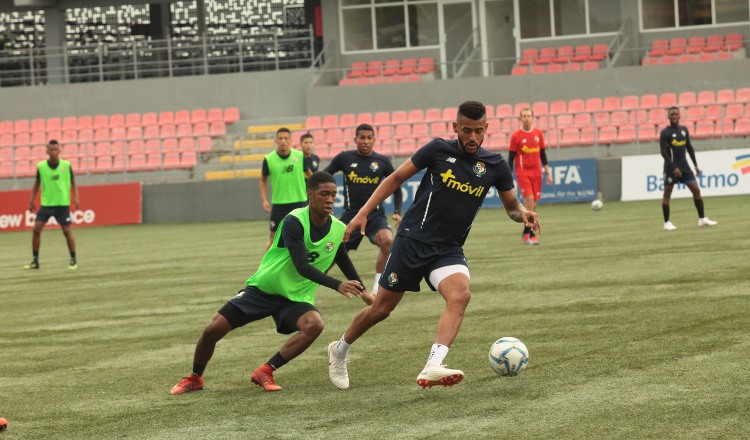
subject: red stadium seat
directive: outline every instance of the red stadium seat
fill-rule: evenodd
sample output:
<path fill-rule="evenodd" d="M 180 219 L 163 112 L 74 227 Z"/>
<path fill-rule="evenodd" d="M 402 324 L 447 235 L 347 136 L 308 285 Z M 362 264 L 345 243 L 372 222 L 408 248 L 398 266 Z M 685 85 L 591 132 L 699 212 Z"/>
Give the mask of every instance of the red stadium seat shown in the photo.
<path fill-rule="evenodd" d="M 147 139 L 160 137 L 160 130 L 158 126 L 146 126 L 143 131 L 143 137 Z"/>
<path fill-rule="evenodd" d="M 384 62 L 383 73 L 384 76 L 391 76 L 397 74 L 400 67 L 401 61 L 398 59 L 389 59 Z"/>
<path fill-rule="evenodd" d="M 638 137 L 637 138 L 639 142 L 652 142 L 657 140 L 657 134 L 655 125 L 651 123 L 643 123 L 638 126 L 637 133 Z"/>
<path fill-rule="evenodd" d="M 677 96 L 673 93 L 663 93 L 659 95 L 658 106 L 662 108 L 666 108 L 678 105 L 677 104 Z"/>
<path fill-rule="evenodd" d="M 418 72 L 418 62 L 416 58 L 406 58 L 402 60 L 401 65 L 397 73 L 400 75 L 407 75 Z"/>
<path fill-rule="evenodd" d="M 15 134 L 24 133 L 28 133 L 30 130 L 30 123 L 28 119 L 19 119 L 15 121 L 14 126 L 14 132 Z"/>
<path fill-rule="evenodd" d="M 374 125 L 378 127 L 382 126 L 383 125 L 387 125 L 391 123 L 391 116 L 390 112 L 376 112 L 374 115 Z"/>
<path fill-rule="evenodd" d="M 591 54 L 588 58 L 588 61 L 592 61 L 597 62 L 606 60 L 609 48 L 607 44 L 596 44 L 592 47 Z"/>
<path fill-rule="evenodd" d="M 176 136 L 180 137 L 191 136 L 192 136 L 192 124 L 188 123 L 182 123 L 177 125 Z"/>
<path fill-rule="evenodd" d="M 191 111 L 190 120 L 191 123 L 194 124 L 201 122 L 205 122 L 207 118 L 206 110 L 204 109 L 196 109 Z"/>
<path fill-rule="evenodd" d="M 750 88 L 748 87 L 744 87 L 746 88 L 741 88 L 736 90 L 736 102 L 742 102 L 740 103 L 750 102 Z"/>
<path fill-rule="evenodd" d="M 339 119 L 339 126 L 343 128 L 344 127 L 355 127 L 356 125 L 356 116 L 352 113 L 348 113 L 346 114 L 342 114 Z"/>
<path fill-rule="evenodd" d="M 212 136 L 221 136 L 226 135 L 227 131 L 226 130 L 226 124 L 223 122 L 215 122 L 210 124 L 209 129 L 209 134 Z"/>
<path fill-rule="evenodd" d="M 736 121 L 733 132 L 732 132 L 734 136 L 750 136 L 750 115 Z"/>
<path fill-rule="evenodd" d="M 687 42 L 686 38 L 678 37 L 670 39 L 669 49 L 667 50 L 667 54 L 676 56 L 687 52 Z"/>
<path fill-rule="evenodd" d="M 706 52 L 698 54 L 698 58 L 697 61 L 700 62 L 711 62 L 715 61 L 715 57 L 714 53 Z"/>
<path fill-rule="evenodd" d="M 418 60 L 418 74 L 427 74 L 435 71 L 435 65 L 433 57 L 423 57 Z"/>
<path fill-rule="evenodd" d="M 78 133 L 78 141 L 81 142 L 90 142 L 94 141 L 94 132 L 93 130 L 89 128 L 90 129 L 81 129 Z"/>
<path fill-rule="evenodd" d="M 554 58 L 556 57 L 556 49 L 550 47 L 540 48 L 539 56 L 534 62 L 534 64 L 546 65 L 552 63 Z M 533 70 L 532 68 L 532 73 L 534 73 Z"/>
<path fill-rule="evenodd" d="M 539 102 L 534 102 L 531 107 L 533 112 L 536 117 L 549 114 L 549 103 L 546 101 L 537 101 Z"/>
<path fill-rule="evenodd" d="M 733 51 L 741 49 L 744 45 L 743 40 L 743 35 L 739 33 L 732 33 L 725 36 L 725 46 L 727 51 Z"/>
<path fill-rule="evenodd" d="M 224 109 L 224 124 L 232 124 L 240 120 L 240 111 L 238 107 L 228 107 Z"/>
<path fill-rule="evenodd" d="M 210 123 L 212 122 L 223 121 L 223 112 L 221 108 L 210 108 L 207 113 L 206 118 L 206 122 Z"/>
<path fill-rule="evenodd" d="M 544 65 L 532 65 L 530 71 L 531 74 L 542 74 L 546 72 L 546 69 Z"/>
<path fill-rule="evenodd" d="M 351 70 L 347 74 L 347 78 L 354 79 L 359 78 L 363 76 L 367 69 L 367 63 L 363 61 L 356 61 L 351 64 Z"/>
<path fill-rule="evenodd" d="M 650 109 L 658 106 L 658 98 L 656 94 L 646 94 L 641 96 L 640 101 L 639 108 Z"/>
<path fill-rule="evenodd" d="M 415 123 L 424 122 L 424 111 L 419 109 L 414 109 L 416 110 L 411 110 L 407 112 L 407 122 L 414 124 Z"/>
<path fill-rule="evenodd" d="M 715 128 L 714 126 L 714 122 L 709 120 L 702 120 L 697 122 L 696 126 L 695 131 L 691 133 L 691 136 L 696 139 L 704 139 L 709 138 L 714 136 L 714 132 Z"/>
<path fill-rule="evenodd" d="M 574 62 L 584 63 L 588 61 L 589 57 L 591 54 L 591 45 L 578 45 L 575 49 L 575 54 L 571 57 L 571 61 Z"/>
<path fill-rule="evenodd" d="M 361 113 L 357 114 L 356 125 L 364 124 L 368 124 L 372 125 L 374 121 L 373 114 L 368 112 L 364 112 L 366 113 Z"/>
<path fill-rule="evenodd" d="M 126 139 L 138 139 L 143 138 L 143 128 L 140 126 L 132 126 L 128 128 L 127 127 L 126 135 Z"/>
<path fill-rule="evenodd" d="M 547 66 L 546 70 L 548 73 L 552 73 L 563 72 L 565 67 L 561 64 L 551 64 Z"/>
<path fill-rule="evenodd" d="M 735 91 L 732 89 L 721 89 L 717 91 L 715 103 L 720 104 L 725 104 L 735 102 Z"/>
<path fill-rule="evenodd" d="M 46 119 L 42 118 L 35 118 L 30 121 L 30 125 L 29 130 L 31 132 L 43 132 L 45 131 Z"/>
<path fill-rule="evenodd" d="M 602 99 L 597 97 L 598 98 L 590 98 L 585 101 L 585 111 L 589 112 L 593 112 L 600 111 L 603 109 L 603 104 Z"/>
<path fill-rule="evenodd" d="M 158 125 L 162 126 L 163 125 L 170 125 L 174 124 L 174 113 L 170 111 L 166 111 L 159 113 L 158 121 Z"/>
<path fill-rule="evenodd" d="M 77 118 L 77 124 L 76 129 L 80 130 L 87 129 L 93 129 L 93 117 L 91 116 L 82 116 Z M 49 126 L 49 122 L 50 124 L 51 120 L 52 119 L 48 120 L 48 128 Z M 64 126 L 62 129 L 65 130 Z M 58 130 L 61 128 L 57 128 Z"/>
<path fill-rule="evenodd" d="M 688 92 L 683 92 L 679 94 L 678 98 L 678 102 L 680 106 L 688 106 L 693 105 L 697 103 L 697 98 L 695 92 L 687 91 Z"/>
<path fill-rule="evenodd" d="M 48 131 L 61 131 L 62 129 L 62 124 L 61 119 L 56 117 L 51 117 L 53 118 L 48 118 L 45 123 L 45 130 Z"/>
<path fill-rule="evenodd" d="M 603 109 L 612 111 L 613 110 L 619 110 L 621 107 L 621 98 L 617 96 L 611 96 L 613 97 L 608 97 L 604 98 L 603 105 Z"/>
<path fill-rule="evenodd" d="M 307 116 L 305 127 L 307 130 L 321 128 L 322 126 L 322 119 L 321 117 L 316 115 L 311 115 L 313 116 Z"/>
<path fill-rule="evenodd" d="M 559 100 L 555 100 L 557 101 L 552 101 L 550 104 L 550 109 L 549 113 L 553 115 L 564 113 L 568 112 L 567 105 L 568 105 L 567 101 Z"/>
<path fill-rule="evenodd" d="M 124 126 L 127 128 L 132 127 L 141 126 L 141 114 L 139 113 L 128 113 L 125 118 L 125 122 Z"/>
<path fill-rule="evenodd" d="M 123 114 L 114 114 L 109 116 L 109 125 L 110 129 L 115 128 L 124 128 L 125 126 L 125 115 Z"/>
<path fill-rule="evenodd" d="M 560 146 L 573 146 L 578 144 L 580 139 L 580 132 L 578 128 L 572 127 L 562 128 L 562 130 L 560 142 Z"/>
<path fill-rule="evenodd" d="M 580 71 L 581 69 L 581 64 L 577 63 L 569 63 L 564 65 L 564 69 L 566 72 L 571 71 Z"/>
<path fill-rule="evenodd" d="M 570 113 L 576 113 L 583 112 L 585 109 L 585 101 L 581 99 L 572 99 L 568 101 L 567 111 Z"/>
<path fill-rule="evenodd" d="M 571 58 L 574 54 L 574 48 L 569 45 L 565 45 L 567 46 L 562 46 L 557 49 L 557 53 L 552 62 L 564 64 L 569 63 Z"/>
<path fill-rule="evenodd" d="M 173 124 L 169 124 L 161 126 L 160 131 L 160 137 L 164 138 L 175 137 L 176 135 L 176 126 Z"/>
<path fill-rule="evenodd" d="M 198 122 L 193 125 L 192 135 L 195 136 L 208 136 L 209 134 L 209 123 L 204 121 L 205 122 Z"/>
<path fill-rule="evenodd" d="M 93 120 L 93 127 L 96 131 L 96 129 L 105 128 L 109 129 L 109 116 L 107 115 L 96 115 Z M 64 125 L 64 120 L 63 123 Z"/>
<path fill-rule="evenodd" d="M 511 70 L 511 75 L 514 76 L 524 75 L 528 74 L 528 70 L 526 67 L 522 66 L 514 66 Z"/>
<path fill-rule="evenodd" d="M 698 53 L 702 52 L 706 45 L 706 41 L 705 37 L 701 36 L 693 36 L 688 39 L 687 44 L 687 49 L 688 53 Z"/>
<path fill-rule="evenodd" d="M 627 111 L 622 110 L 618 111 L 613 111 L 610 115 L 610 124 L 618 127 L 629 123 L 629 115 Z"/>
<path fill-rule="evenodd" d="M 707 37 L 705 46 L 703 49 L 704 52 L 717 52 L 722 50 L 724 46 L 724 35 L 711 35 Z"/>
<path fill-rule="evenodd" d="M 158 125 L 158 115 L 154 112 L 148 112 L 143 114 L 141 119 L 141 123 L 144 127 L 147 126 L 154 126 Z"/>
<path fill-rule="evenodd" d="M 177 125 L 190 122 L 190 111 L 185 110 L 181 110 L 174 113 L 174 124 Z"/>
<path fill-rule="evenodd" d="M 617 140 L 616 138 L 615 143 L 633 143 L 636 139 L 636 127 L 632 124 L 625 125 L 619 126 Z"/>

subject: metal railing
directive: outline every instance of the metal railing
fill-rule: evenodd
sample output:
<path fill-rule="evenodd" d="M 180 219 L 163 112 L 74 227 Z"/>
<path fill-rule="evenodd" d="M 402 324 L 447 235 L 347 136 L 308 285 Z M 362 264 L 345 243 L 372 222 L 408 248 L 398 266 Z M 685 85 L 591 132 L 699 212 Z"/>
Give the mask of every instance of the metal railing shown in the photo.
<path fill-rule="evenodd" d="M 291 30 L 238 37 L 211 37 L 141 41 L 68 47 L 51 47 L 0 51 L 0 87 L 125 80 L 156 77 L 166 77 L 290 69 L 311 67 L 316 57 L 312 27 L 302 30 Z"/>

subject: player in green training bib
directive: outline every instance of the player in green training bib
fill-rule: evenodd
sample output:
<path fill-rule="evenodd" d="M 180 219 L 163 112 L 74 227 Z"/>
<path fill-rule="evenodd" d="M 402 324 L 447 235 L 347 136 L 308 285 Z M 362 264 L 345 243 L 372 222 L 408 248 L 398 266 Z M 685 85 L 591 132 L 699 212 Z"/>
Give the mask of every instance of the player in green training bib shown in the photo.
<path fill-rule="evenodd" d="M 273 357 L 251 374 L 252 382 L 263 387 L 265 391 L 277 391 L 283 389 L 275 383 L 273 372 L 304 352 L 322 334 L 323 322 L 320 314 L 314 305 L 315 291 L 320 284 L 348 297 L 360 296 L 369 305 L 374 299 L 365 289 L 342 243 L 346 226 L 332 215 L 337 188 L 334 178 L 328 172 L 315 172 L 309 179 L 307 193 L 310 205 L 294 210 L 283 219 L 271 247 L 264 256 L 256 273 L 246 281 L 246 287 L 224 305 L 205 328 L 195 347 L 192 373 L 172 388 L 170 394 L 179 394 L 202 389 L 204 385 L 203 374 L 218 342 L 229 332 L 248 323 L 272 316 L 280 334 L 294 334 Z M 333 263 L 337 264 L 349 281 L 340 281 L 324 274 Z"/>
<path fill-rule="evenodd" d="M 291 148 L 291 133 L 288 128 L 282 127 L 277 130 L 275 142 L 278 148 L 264 157 L 259 188 L 264 210 L 270 213 L 270 230 L 269 239 L 266 246 L 266 251 L 270 248 L 280 223 L 292 210 L 305 206 L 307 202 L 305 164 L 303 152 Z M 271 203 L 269 203 L 267 195 L 267 182 L 270 178 L 272 192 Z"/>
<path fill-rule="evenodd" d="M 29 204 L 29 211 L 35 212 L 35 198 L 41 187 L 41 206 L 36 215 L 33 232 L 32 243 L 33 260 L 23 268 L 26 269 L 39 269 L 39 253 L 42 230 L 50 217 L 54 217 L 61 227 L 66 240 L 70 255 L 69 269 L 74 270 L 78 268 L 76 257 L 76 247 L 71 228 L 71 192 L 73 192 L 75 209 L 78 210 L 80 200 L 71 165 L 68 161 L 60 158 L 61 148 L 57 140 L 50 140 L 47 146 L 47 152 L 49 159 L 37 163 L 37 173 Z"/>

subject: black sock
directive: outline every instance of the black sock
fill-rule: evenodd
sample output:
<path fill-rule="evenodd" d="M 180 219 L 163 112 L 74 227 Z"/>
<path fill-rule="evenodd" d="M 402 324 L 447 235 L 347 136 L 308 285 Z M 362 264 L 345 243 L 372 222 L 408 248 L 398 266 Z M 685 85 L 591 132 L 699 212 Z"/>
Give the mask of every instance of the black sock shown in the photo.
<path fill-rule="evenodd" d="M 705 217 L 704 212 L 704 207 L 703 200 L 701 199 L 694 199 L 694 203 L 696 207 L 698 212 L 699 218 L 703 218 Z"/>
<path fill-rule="evenodd" d="M 76 252 L 74 251 L 72 252 L 70 252 L 70 256 L 72 260 L 76 260 Z"/>
<path fill-rule="evenodd" d="M 32 250 L 33 255 L 33 259 L 34 261 L 38 261 L 39 253 L 39 251 L 37 250 L 33 251 Z"/>
<path fill-rule="evenodd" d="M 524 227 L 523 234 L 527 234 L 531 233 L 531 229 L 528 227 Z"/>
<path fill-rule="evenodd" d="M 665 224 L 668 220 L 669 222 L 670 214 L 670 206 L 668 205 L 664 205 L 663 203 L 662 208 Z"/>
<path fill-rule="evenodd" d="M 203 364 L 201 364 L 193 363 L 193 367 L 192 372 L 193 374 L 198 376 L 202 376 L 205 370 L 207 365 Z"/>
<path fill-rule="evenodd" d="M 274 370 L 276 370 L 284 365 L 288 362 L 287 360 L 283 358 L 279 351 L 266 363 Z"/>

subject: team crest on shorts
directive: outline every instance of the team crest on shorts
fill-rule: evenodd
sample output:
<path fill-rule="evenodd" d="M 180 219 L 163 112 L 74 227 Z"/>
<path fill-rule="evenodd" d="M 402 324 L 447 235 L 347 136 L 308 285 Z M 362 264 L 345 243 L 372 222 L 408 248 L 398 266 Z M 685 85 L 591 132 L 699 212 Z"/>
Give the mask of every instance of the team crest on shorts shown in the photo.
<path fill-rule="evenodd" d="M 379 164 L 376 162 L 372 162 L 370 166 L 370 168 L 373 172 L 377 172 L 379 168 Z"/>
<path fill-rule="evenodd" d="M 332 242 L 328 242 L 325 247 L 325 251 L 329 253 L 333 250 L 334 246 L 334 243 Z"/>
<path fill-rule="evenodd" d="M 478 177 L 479 177 L 483 176 L 486 172 L 486 168 L 484 163 L 482 162 L 477 162 L 473 168 L 473 170 Z"/>
<path fill-rule="evenodd" d="M 392 272 L 388 277 L 388 281 L 390 286 L 396 285 L 398 282 L 398 276 L 396 273 Z"/>

